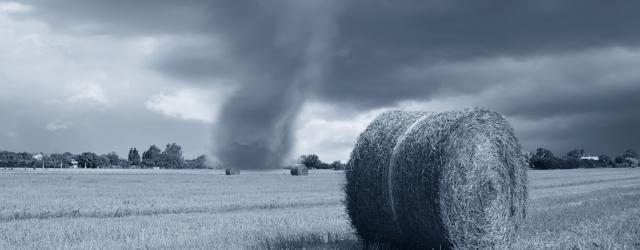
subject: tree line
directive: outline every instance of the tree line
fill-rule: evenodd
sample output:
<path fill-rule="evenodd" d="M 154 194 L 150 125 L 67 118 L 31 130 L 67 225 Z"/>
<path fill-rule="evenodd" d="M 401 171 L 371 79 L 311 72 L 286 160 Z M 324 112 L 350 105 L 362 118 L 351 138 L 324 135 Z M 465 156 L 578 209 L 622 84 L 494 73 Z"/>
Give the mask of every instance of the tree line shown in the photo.
<path fill-rule="evenodd" d="M 124 159 L 114 152 L 100 155 L 92 152 L 85 152 L 80 154 L 64 153 L 56 153 L 47 155 L 40 153 L 40 157 L 35 157 L 33 153 L 21 152 L 0 151 L 0 168 L 8 169 L 19 168 L 66 168 L 70 167 L 75 163 L 78 168 L 156 168 L 154 167 L 169 169 L 199 169 L 208 168 L 206 156 L 202 154 L 194 159 L 184 159 L 182 152 L 182 147 L 174 143 L 170 143 L 162 150 L 156 146 L 152 145 L 140 155 L 137 148 L 131 148 L 126 159 Z"/>
<path fill-rule="evenodd" d="M 557 157 L 551 152 L 553 151 L 543 148 L 538 148 L 535 153 L 526 155 L 533 169 L 563 169 L 586 168 L 605 168 L 609 167 L 613 168 L 618 167 L 638 167 L 640 162 L 640 156 L 634 149 L 629 149 L 617 156 L 613 159 L 607 155 L 601 154 L 596 156 L 590 157 L 587 155 L 584 149 L 575 149 L 570 151 L 563 157 Z"/>
<path fill-rule="evenodd" d="M 73 154 L 68 152 L 43 155 L 39 160 L 32 153 L 20 152 L 0 151 L 0 168 L 8 169 L 19 168 L 69 168 L 75 160 L 78 168 L 152 168 L 175 169 L 200 169 L 209 168 L 206 156 L 201 155 L 193 159 L 184 159 L 182 152 L 182 147 L 175 143 L 169 143 L 163 151 L 154 144 L 140 154 L 136 147 L 131 147 L 125 160 L 114 152 L 100 155 L 92 152 L 86 152 L 79 154 Z M 614 158 L 601 154 L 594 158 L 588 157 L 584 149 L 569 150 L 564 157 L 556 157 L 550 149 L 538 148 L 535 153 L 527 153 L 527 158 L 532 169 L 564 169 L 587 168 L 624 167 L 640 167 L 640 155 L 634 149 L 629 149 Z M 311 169 L 324 169 L 345 170 L 346 164 L 336 161 L 329 163 L 322 162 L 316 154 L 306 154 L 299 157 L 299 163 Z"/>
<path fill-rule="evenodd" d="M 326 163 L 322 162 L 316 154 L 305 154 L 300 157 L 300 163 L 304 165 L 310 169 L 327 169 L 340 170 L 344 170 L 346 166 L 346 164 L 344 164 L 339 161 L 335 161 L 331 163 Z"/>
<path fill-rule="evenodd" d="M 634 149 L 629 149 L 618 155 L 613 159 L 605 154 L 601 154 L 596 156 L 589 156 L 584 149 L 575 149 L 568 152 L 562 157 L 556 157 L 551 150 L 543 148 L 538 148 L 535 153 L 525 153 L 531 168 L 536 169 L 565 169 L 588 168 L 605 168 L 628 167 L 640 167 L 640 155 Z M 300 163 L 311 169 L 327 169 L 344 170 L 347 165 L 337 161 L 330 164 L 322 162 L 316 154 L 307 154 L 300 157 Z"/>

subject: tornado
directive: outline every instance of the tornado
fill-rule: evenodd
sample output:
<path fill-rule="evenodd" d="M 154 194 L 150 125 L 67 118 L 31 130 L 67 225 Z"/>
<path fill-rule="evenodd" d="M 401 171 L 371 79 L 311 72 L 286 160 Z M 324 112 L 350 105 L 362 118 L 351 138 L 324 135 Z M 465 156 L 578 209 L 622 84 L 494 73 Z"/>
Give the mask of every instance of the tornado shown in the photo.
<path fill-rule="evenodd" d="M 216 12 L 223 17 L 252 16 L 250 19 L 225 23 L 219 19 L 217 25 L 229 25 L 227 37 L 232 39 L 228 43 L 236 59 L 234 74 L 234 80 L 239 81 L 239 86 L 223 105 L 212 134 L 213 153 L 225 168 L 262 170 L 280 168 L 292 149 L 294 138 L 293 129 L 296 118 L 306 98 L 309 87 L 322 82 L 327 62 L 330 58 L 332 41 L 335 31 L 333 16 L 336 10 L 336 4 L 331 1 L 309 1 L 289 0 L 267 5 L 260 2 L 228 4 L 230 9 Z"/>

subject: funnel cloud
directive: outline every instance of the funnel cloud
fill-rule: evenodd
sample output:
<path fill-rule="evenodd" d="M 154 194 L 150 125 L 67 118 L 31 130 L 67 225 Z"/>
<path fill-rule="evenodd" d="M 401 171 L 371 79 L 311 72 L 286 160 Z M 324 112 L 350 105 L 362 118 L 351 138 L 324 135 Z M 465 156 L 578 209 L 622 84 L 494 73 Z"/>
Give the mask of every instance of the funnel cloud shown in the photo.
<path fill-rule="evenodd" d="M 226 37 L 231 39 L 231 50 L 237 52 L 239 60 L 233 63 L 242 69 L 235 73 L 234 79 L 241 79 L 240 86 L 224 105 L 213 133 L 214 153 L 225 167 L 247 169 L 267 169 L 280 167 L 292 148 L 293 142 L 294 121 L 302 106 L 311 85 L 321 83 L 328 58 L 335 28 L 332 19 L 336 7 L 329 1 L 316 1 L 312 2 L 287 0 L 274 5 L 264 6 L 248 5 L 227 13 L 235 12 L 240 15 L 257 15 L 261 17 L 251 22 L 241 24 L 240 29 L 245 31 L 235 36 L 231 34 Z M 261 46 L 255 47 L 252 34 L 260 34 Z"/>

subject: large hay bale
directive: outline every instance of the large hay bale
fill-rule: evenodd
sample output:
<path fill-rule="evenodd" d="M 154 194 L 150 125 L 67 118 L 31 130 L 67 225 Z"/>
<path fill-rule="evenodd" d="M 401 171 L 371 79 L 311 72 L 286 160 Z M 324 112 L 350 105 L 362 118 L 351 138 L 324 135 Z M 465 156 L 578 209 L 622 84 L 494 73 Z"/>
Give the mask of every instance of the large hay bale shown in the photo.
<path fill-rule="evenodd" d="M 470 109 L 462 111 L 435 113 L 392 111 L 384 113 L 377 117 L 359 137 L 348 164 L 346 173 L 347 181 L 345 187 L 347 212 L 355 229 L 365 241 L 389 244 L 415 248 L 505 248 L 513 239 L 525 214 L 527 194 L 527 163 L 512 129 L 500 114 L 482 109 Z"/>
<path fill-rule="evenodd" d="M 240 170 L 238 169 L 225 169 L 225 174 L 228 175 L 238 175 L 240 174 Z"/>
<path fill-rule="evenodd" d="M 303 164 L 297 164 L 293 166 L 292 166 L 290 170 L 291 175 L 296 176 L 304 176 L 308 175 L 308 168 Z"/>

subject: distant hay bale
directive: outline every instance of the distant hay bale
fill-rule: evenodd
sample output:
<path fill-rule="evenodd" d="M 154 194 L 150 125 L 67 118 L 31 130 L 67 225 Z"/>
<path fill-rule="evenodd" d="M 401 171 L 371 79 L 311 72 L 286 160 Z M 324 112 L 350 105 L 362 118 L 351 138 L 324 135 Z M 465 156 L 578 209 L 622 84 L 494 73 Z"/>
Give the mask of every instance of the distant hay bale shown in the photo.
<path fill-rule="evenodd" d="M 500 114 L 482 109 L 470 109 L 461 111 L 434 113 L 394 111 L 383 113 L 375 119 L 359 137 L 348 164 L 346 173 L 345 204 L 352 224 L 358 233 L 365 241 L 382 243 L 414 248 L 508 248 L 525 216 L 527 193 L 527 163 L 512 129 Z"/>
<path fill-rule="evenodd" d="M 304 176 L 308 175 L 308 168 L 303 164 L 297 164 L 293 166 L 292 166 L 290 170 L 291 175 L 296 176 Z"/>
<path fill-rule="evenodd" d="M 238 169 L 225 169 L 225 174 L 228 175 L 238 175 L 240 174 L 240 170 Z"/>

